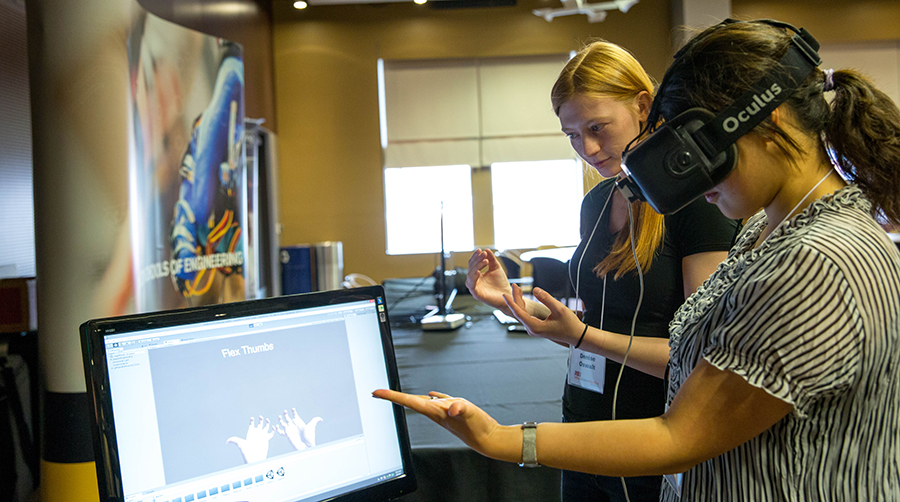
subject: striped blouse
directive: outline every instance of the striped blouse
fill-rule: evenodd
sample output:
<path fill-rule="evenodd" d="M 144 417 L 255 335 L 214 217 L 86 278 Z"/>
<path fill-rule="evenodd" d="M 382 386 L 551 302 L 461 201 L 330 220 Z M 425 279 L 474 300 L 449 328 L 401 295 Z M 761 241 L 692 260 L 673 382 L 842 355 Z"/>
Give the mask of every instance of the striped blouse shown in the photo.
<path fill-rule="evenodd" d="M 702 357 L 718 369 L 731 371 L 793 406 L 794 411 L 758 436 L 727 453 L 697 465 L 684 474 L 681 498 L 664 482 L 663 501 L 900 501 L 900 252 L 869 214 L 870 206 L 857 187 L 851 185 L 818 200 L 776 230 L 755 250 L 753 245 L 767 224 L 764 212 L 750 219 L 728 257 L 702 287 L 684 303 L 671 323 L 669 403 Z"/>

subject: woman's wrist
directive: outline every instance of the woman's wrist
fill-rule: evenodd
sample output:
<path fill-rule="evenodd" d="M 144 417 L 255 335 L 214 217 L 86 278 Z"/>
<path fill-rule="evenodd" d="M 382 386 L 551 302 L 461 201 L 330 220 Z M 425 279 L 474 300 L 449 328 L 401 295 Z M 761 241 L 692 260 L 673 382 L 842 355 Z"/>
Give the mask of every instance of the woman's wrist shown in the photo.
<path fill-rule="evenodd" d="M 573 346 L 573 348 L 577 349 L 581 346 L 583 342 L 589 327 L 588 323 L 584 323 L 584 326 L 579 338 L 578 338 L 576 343 Z"/>
<path fill-rule="evenodd" d="M 502 425 L 497 427 L 494 433 L 489 440 L 490 446 L 485 447 L 484 455 L 498 460 L 515 463 L 521 463 L 522 459 L 522 455 L 523 433 L 521 425 L 516 425 L 510 426 Z"/>
<path fill-rule="evenodd" d="M 504 295 L 508 295 L 512 298 L 512 292 L 511 291 L 493 290 L 495 291 L 482 292 L 477 295 L 473 293 L 473 297 L 486 305 L 509 314 L 509 308 L 504 299 Z"/>

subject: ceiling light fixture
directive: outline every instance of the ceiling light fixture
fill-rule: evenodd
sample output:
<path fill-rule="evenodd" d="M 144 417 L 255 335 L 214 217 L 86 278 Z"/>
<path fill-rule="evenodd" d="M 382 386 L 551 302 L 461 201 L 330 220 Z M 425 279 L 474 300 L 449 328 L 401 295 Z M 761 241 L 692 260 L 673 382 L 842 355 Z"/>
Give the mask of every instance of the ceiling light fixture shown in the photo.
<path fill-rule="evenodd" d="M 298 0 L 293 3 L 293 7 L 296 9 L 301 10 L 307 8 L 308 6 L 307 2 L 302 0 Z"/>
<path fill-rule="evenodd" d="M 415 4 L 422 5 L 424 4 L 428 1 L 426 0 L 413 0 Z"/>
<path fill-rule="evenodd" d="M 588 22 L 592 23 L 604 21 L 607 15 L 606 11 L 616 9 L 625 13 L 640 0 L 616 0 L 597 3 L 588 3 L 581 0 L 561 0 L 563 7 L 559 8 L 534 9 L 533 13 L 549 22 L 554 18 L 560 16 L 579 14 L 585 14 L 588 18 Z"/>

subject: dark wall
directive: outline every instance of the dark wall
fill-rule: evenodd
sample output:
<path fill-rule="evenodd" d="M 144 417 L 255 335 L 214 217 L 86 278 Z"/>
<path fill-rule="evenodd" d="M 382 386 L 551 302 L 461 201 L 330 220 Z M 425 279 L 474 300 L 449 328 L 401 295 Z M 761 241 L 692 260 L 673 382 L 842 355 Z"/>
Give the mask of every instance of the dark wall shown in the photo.
<path fill-rule="evenodd" d="M 277 133 L 273 79 L 271 0 L 137 0 L 146 10 L 164 19 L 198 31 L 240 43 L 244 48 L 245 81 L 245 112 L 248 118 L 265 118 L 265 127 Z"/>

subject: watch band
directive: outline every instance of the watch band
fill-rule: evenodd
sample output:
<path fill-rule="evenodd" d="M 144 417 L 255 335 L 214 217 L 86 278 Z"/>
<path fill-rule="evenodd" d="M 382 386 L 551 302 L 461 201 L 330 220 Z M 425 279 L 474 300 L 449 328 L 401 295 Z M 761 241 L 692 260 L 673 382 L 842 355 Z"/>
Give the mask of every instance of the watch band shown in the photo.
<path fill-rule="evenodd" d="M 536 428 L 538 424 L 532 421 L 527 421 L 522 426 L 523 433 L 522 456 L 522 462 L 518 465 L 521 467 L 539 467 L 540 465 L 537 460 L 536 445 Z"/>

